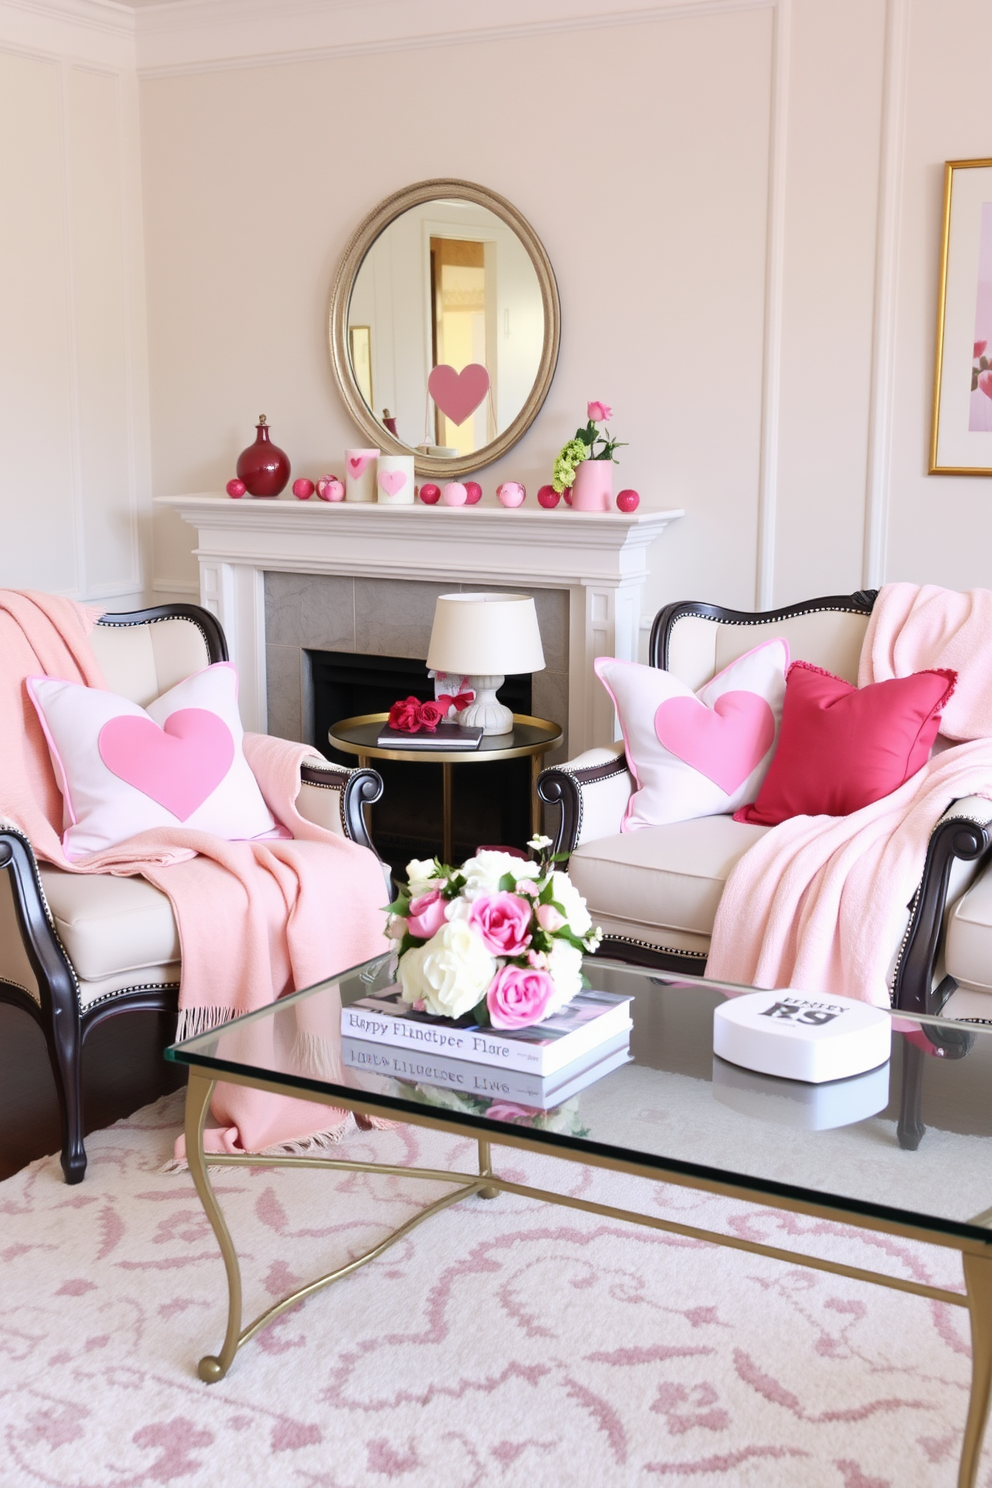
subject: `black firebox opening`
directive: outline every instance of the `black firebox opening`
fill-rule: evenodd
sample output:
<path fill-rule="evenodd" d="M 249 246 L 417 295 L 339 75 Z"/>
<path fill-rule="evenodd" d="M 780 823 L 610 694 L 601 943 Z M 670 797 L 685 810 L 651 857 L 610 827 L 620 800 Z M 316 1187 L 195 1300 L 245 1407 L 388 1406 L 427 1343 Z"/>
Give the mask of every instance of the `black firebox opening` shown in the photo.
<path fill-rule="evenodd" d="M 315 743 L 328 759 L 352 768 L 357 758 L 329 747 L 328 729 L 341 719 L 387 711 L 396 700 L 412 695 L 424 701 L 434 696 L 433 683 L 422 660 L 319 651 L 306 652 L 311 667 Z M 531 832 L 531 761 L 524 759 L 456 764 L 453 774 L 453 837 L 456 862 L 470 856 L 479 845 L 502 845 L 523 848 Z M 405 866 L 411 857 L 431 857 L 441 852 L 442 802 L 442 766 L 413 759 L 409 761 L 372 760 L 384 781 L 383 798 L 372 808 L 371 833 L 378 852 L 400 878 L 405 877 Z M 499 698 L 516 713 L 531 714 L 531 674 L 508 676 L 499 691 Z"/>

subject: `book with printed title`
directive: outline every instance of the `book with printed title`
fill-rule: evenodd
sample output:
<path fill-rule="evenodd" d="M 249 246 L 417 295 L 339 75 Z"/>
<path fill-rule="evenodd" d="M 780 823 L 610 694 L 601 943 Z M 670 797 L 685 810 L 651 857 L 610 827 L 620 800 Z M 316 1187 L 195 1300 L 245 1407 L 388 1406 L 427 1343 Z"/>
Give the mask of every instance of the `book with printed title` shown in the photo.
<path fill-rule="evenodd" d="M 397 990 L 365 997 L 341 1009 L 341 1031 L 343 1036 L 501 1068 L 546 1076 L 560 1070 L 632 1026 L 629 1009 L 631 997 L 588 989 L 580 992 L 555 1016 L 522 1029 L 507 1031 L 473 1025 L 463 1027 L 453 1021 L 414 1011 Z"/>
<path fill-rule="evenodd" d="M 616 1034 L 594 1050 L 549 1076 L 488 1066 L 426 1052 L 422 1053 L 348 1037 L 342 1039 L 342 1059 L 347 1068 L 410 1083 L 423 1084 L 456 1091 L 461 1095 L 496 1101 L 510 1101 L 541 1110 L 554 1108 L 613 1070 L 631 1061 L 628 1028 Z"/>

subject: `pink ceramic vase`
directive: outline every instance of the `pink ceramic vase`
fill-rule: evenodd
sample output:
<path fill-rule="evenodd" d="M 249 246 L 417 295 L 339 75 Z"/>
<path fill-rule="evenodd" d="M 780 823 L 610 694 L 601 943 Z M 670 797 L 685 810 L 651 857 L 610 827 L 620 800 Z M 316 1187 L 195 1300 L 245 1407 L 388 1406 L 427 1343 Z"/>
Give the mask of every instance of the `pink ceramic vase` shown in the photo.
<path fill-rule="evenodd" d="M 571 489 L 573 510 L 584 511 L 608 511 L 612 509 L 613 477 L 613 463 L 609 460 L 586 459 L 577 467 L 573 484 Z"/>

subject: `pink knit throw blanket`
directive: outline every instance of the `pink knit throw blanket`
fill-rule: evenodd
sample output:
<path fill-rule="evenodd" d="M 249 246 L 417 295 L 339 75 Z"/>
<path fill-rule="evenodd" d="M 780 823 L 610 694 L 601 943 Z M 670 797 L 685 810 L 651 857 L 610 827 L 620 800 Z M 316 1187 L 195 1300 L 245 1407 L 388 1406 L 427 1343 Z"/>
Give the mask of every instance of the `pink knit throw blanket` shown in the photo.
<path fill-rule="evenodd" d="M 761 987 L 789 987 L 819 994 L 841 994 L 888 1007 L 891 979 L 906 925 L 906 909 L 920 882 L 930 833 L 952 801 L 970 795 L 992 796 L 992 591 L 964 593 L 898 583 L 881 589 L 861 650 L 860 686 L 936 666 L 958 670 L 958 686 L 943 715 L 942 733 L 960 743 L 938 755 L 896 792 L 844 818 L 798 816 L 771 829 L 742 857 L 729 877 L 718 908 L 706 971 L 712 978 Z"/>
<path fill-rule="evenodd" d="M 382 910 L 385 888 L 380 865 L 373 853 L 303 819 L 296 808 L 301 762 L 314 752 L 305 746 L 266 736 L 245 735 L 245 754 L 271 811 L 293 834 L 294 840 L 228 842 L 210 834 L 181 828 L 143 832 L 116 847 L 74 862 L 67 861 L 61 849 L 62 802 L 41 728 L 25 687 L 25 677 L 41 673 L 100 687 L 106 685 L 87 638 L 96 614 L 68 600 L 42 594 L 0 591 L 0 814 L 23 829 L 40 858 L 68 871 L 144 877 L 170 898 L 179 928 L 183 964 L 179 997 L 181 1029 L 208 1028 L 348 968 L 387 949 Z M 209 1139 L 218 1150 L 259 1151 L 268 1146 L 301 1143 L 344 1122 L 345 1114 L 303 1100 L 265 1095 L 242 1087 L 218 1085 L 212 1110 L 221 1127 Z"/>

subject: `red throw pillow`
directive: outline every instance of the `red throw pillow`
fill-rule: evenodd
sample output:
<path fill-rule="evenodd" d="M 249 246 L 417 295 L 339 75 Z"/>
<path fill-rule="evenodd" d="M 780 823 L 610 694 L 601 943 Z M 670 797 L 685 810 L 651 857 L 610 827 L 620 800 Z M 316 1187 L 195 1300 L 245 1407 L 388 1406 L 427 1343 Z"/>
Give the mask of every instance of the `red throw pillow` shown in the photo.
<path fill-rule="evenodd" d="M 958 673 L 948 670 L 929 670 L 859 688 L 808 663 L 797 660 L 788 669 L 781 727 L 776 751 L 755 802 L 734 812 L 734 820 L 771 826 L 798 815 L 845 816 L 893 792 L 926 763 L 939 727 L 940 713 L 954 690 Z"/>

